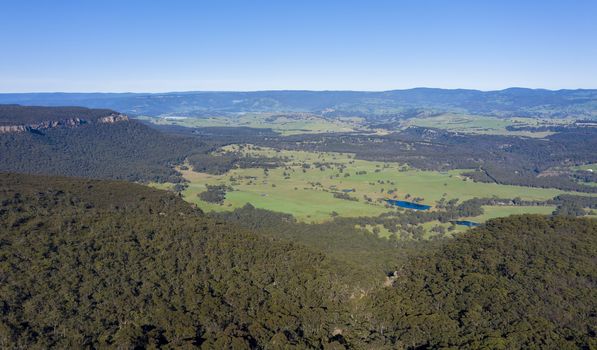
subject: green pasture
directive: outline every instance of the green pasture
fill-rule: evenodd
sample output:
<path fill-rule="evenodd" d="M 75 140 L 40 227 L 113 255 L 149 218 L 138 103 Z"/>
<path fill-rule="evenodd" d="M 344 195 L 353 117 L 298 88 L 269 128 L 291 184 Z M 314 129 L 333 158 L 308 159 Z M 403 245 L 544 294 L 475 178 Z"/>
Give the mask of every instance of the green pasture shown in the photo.
<path fill-rule="evenodd" d="M 511 215 L 532 214 L 549 215 L 557 208 L 554 206 L 503 206 L 497 205 L 495 206 L 483 206 L 484 212 L 482 215 L 471 217 L 462 218 L 459 220 L 467 220 L 479 223 L 483 223 L 490 219 L 501 217 L 506 217 Z M 441 223 L 438 221 L 433 221 L 422 224 L 427 232 L 427 237 L 429 237 L 431 228 L 435 226 L 442 226 L 447 230 L 450 226 L 454 229 L 448 232 L 452 234 L 465 231 L 469 229 L 469 227 L 458 225 L 454 225 L 450 223 Z"/>
<path fill-rule="evenodd" d="M 597 163 L 590 163 L 592 164 L 587 164 L 579 166 L 572 167 L 571 169 L 574 170 L 582 170 L 589 171 L 587 170 L 597 171 Z"/>
<path fill-rule="evenodd" d="M 406 126 L 414 125 L 415 126 L 437 128 L 444 129 L 455 132 L 482 134 L 509 135 L 543 138 L 554 133 L 551 132 L 510 131 L 505 128 L 508 126 L 539 126 L 546 123 L 553 124 L 558 124 L 566 122 L 565 120 L 550 120 L 549 122 L 531 118 L 501 118 L 485 116 L 463 114 L 447 113 L 436 116 L 413 118 L 405 122 Z"/>
<path fill-rule="evenodd" d="M 284 151 L 247 145 L 232 145 L 223 148 L 220 152 L 239 152 L 246 155 L 274 157 L 282 157 L 287 160 L 284 166 L 266 171 L 260 168 L 234 169 L 223 175 L 200 174 L 190 170 L 180 170 L 189 182 L 189 186 L 183 193 L 184 198 L 207 211 L 231 210 L 250 203 L 256 207 L 291 214 L 301 221 L 310 222 L 322 222 L 330 219 L 334 212 L 344 217 L 373 216 L 396 209 L 387 205 L 384 200 L 389 198 L 411 200 L 416 197 L 421 203 L 434 206 L 441 198 L 448 200 L 456 198 L 461 201 L 476 197 L 520 198 L 527 200 L 546 200 L 564 192 L 560 190 L 501 185 L 486 183 L 476 183 L 461 176 L 463 169 L 444 172 L 416 170 L 397 163 L 388 163 L 357 160 L 350 154 L 296 151 Z M 227 193 L 224 205 L 207 203 L 200 200 L 197 195 L 205 190 L 207 185 L 224 184 L 234 189 Z M 484 216 L 474 220 L 481 221 L 493 217 L 540 210 L 545 213 L 551 212 L 554 208 L 526 207 L 488 207 Z M 343 190 L 355 190 L 347 193 L 357 201 L 335 198 L 334 193 Z M 316 167 L 316 163 L 324 164 L 321 168 Z"/>
<path fill-rule="evenodd" d="M 327 119 L 315 115 L 303 113 L 286 116 L 278 114 L 268 113 L 239 113 L 225 116 L 220 115 L 212 117 L 183 117 L 173 116 L 151 117 L 138 117 L 141 119 L 147 120 L 155 124 L 162 125 L 176 125 L 188 127 L 240 127 L 263 128 L 269 128 L 284 135 L 316 133 L 351 132 L 362 129 L 362 118 L 347 118 Z"/>

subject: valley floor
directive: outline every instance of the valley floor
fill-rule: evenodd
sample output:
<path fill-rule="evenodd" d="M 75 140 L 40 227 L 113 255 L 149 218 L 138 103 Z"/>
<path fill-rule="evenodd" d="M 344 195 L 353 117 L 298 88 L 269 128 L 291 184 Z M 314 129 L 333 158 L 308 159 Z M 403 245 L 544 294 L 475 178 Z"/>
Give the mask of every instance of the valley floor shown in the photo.
<path fill-rule="evenodd" d="M 229 211 L 249 203 L 258 208 L 291 214 L 300 221 L 314 223 L 329 221 L 334 217 L 370 217 L 398 210 L 385 202 L 386 198 L 413 201 L 432 206 L 433 211 L 437 204 L 453 200 L 463 201 L 474 198 L 520 199 L 526 201 L 545 201 L 566 192 L 559 190 L 475 182 L 462 176 L 465 169 L 442 172 L 417 170 L 402 164 L 378 162 L 355 159 L 353 154 L 278 150 L 250 145 L 228 145 L 217 153 L 232 153 L 247 156 L 283 159 L 283 166 L 266 170 L 262 168 L 236 168 L 220 175 L 195 172 L 191 167 L 178 168 L 188 182 L 188 186 L 182 193 L 186 200 L 196 204 L 205 211 Z M 556 208 L 552 205 L 486 205 L 482 215 L 462 218 L 480 223 L 492 218 L 526 213 L 537 214 L 550 214 Z M 209 203 L 200 199 L 198 195 L 214 185 L 223 185 L 228 187 L 225 199 L 221 204 Z M 433 221 L 422 225 L 427 231 L 436 226 L 448 227 L 452 224 Z M 156 187 L 167 188 L 172 184 L 152 184 Z M 453 232 L 465 230 L 465 226 L 455 226 Z M 382 237 L 389 234 L 382 228 L 379 233 Z"/>

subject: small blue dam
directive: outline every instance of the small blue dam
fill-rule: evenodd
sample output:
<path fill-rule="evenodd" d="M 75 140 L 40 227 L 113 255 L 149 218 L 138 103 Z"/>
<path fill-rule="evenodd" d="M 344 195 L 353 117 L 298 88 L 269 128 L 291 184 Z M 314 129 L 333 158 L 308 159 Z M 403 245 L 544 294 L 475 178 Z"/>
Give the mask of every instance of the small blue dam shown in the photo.
<path fill-rule="evenodd" d="M 420 204 L 412 202 L 397 200 L 389 199 L 385 199 L 388 204 L 404 208 L 416 210 L 429 210 L 432 206 Z"/>
<path fill-rule="evenodd" d="M 460 225 L 470 227 L 480 226 L 480 224 L 475 222 L 469 221 L 450 221 L 453 223 L 457 225 Z"/>

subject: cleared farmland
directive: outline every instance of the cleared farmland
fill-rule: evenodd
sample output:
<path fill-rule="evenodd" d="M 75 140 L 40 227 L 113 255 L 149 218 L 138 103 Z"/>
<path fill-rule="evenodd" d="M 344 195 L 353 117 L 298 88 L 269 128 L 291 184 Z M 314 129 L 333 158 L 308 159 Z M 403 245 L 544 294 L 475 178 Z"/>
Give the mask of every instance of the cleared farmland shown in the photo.
<path fill-rule="evenodd" d="M 324 222 L 336 215 L 346 217 L 377 216 L 383 213 L 396 210 L 385 203 L 388 198 L 412 200 L 433 206 L 442 198 L 446 200 L 455 199 L 462 201 L 473 198 L 502 198 L 543 201 L 565 192 L 559 190 L 474 182 L 460 175 L 466 169 L 442 172 L 413 169 L 402 164 L 366 161 L 357 159 L 351 154 L 296 151 L 283 151 L 249 145 L 231 145 L 220 149 L 221 153 L 232 152 L 249 156 L 275 157 L 285 160 L 283 166 L 267 170 L 260 168 L 233 169 L 222 175 L 214 175 L 196 172 L 190 169 L 180 170 L 189 182 L 188 186 L 182 193 L 185 199 L 196 204 L 205 211 L 233 210 L 249 203 L 258 208 L 292 214 L 302 222 Z M 480 223 L 490 218 L 525 213 L 550 214 L 554 208 L 550 206 L 485 206 L 483 215 L 469 219 Z M 198 194 L 207 190 L 207 185 L 225 185 L 229 189 L 222 204 L 209 203 L 199 199 Z M 433 227 L 434 223 L 426 223 L 425 229 Z"/>

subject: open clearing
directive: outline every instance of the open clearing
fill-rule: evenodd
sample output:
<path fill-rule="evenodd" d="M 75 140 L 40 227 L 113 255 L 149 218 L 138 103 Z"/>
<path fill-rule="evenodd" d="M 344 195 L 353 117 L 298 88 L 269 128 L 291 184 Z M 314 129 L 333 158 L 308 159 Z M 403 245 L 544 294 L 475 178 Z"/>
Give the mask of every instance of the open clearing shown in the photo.
<path fill-rule="evenodd" d="M 538 132 L 506 130 L 507 126 L 529 126 L 534 127 L 548 125 L 556 125 L 569 123 L 569 120 L 561 119 L 555 119 L 546 121 L 530 118 L 501 118 L 475 115 L 448 113 L 430 117 L 420 117 L 407 120 L 403 125 L 408 126 L 412 125 L 423 127 L 444 129 L 455 132 L 482 134 L 504 135 L 543 138 L 553 134 L 553 132 L 544 131 Z"/>
<path fill-rule="evenodd" d="M 597 163 L 590 163 L 592 164 L 587 164 L 579 166 L 572 167 L 571 169 L 576 170 L 595 171 L 597 171 Z"/>
<path fill-rule="evenodd" d="M 256 207 L 294 215 L 298 220 L 306 222 L 322 222 L 330 219 L 336 213 L 344 217 L 375 216 L 397 209 L 387 206 L 384 200 L 390 198 L 412 200 L 416 198 L 422 204 L 435 205 L 441 198 L 465 200 L 476 197 L 481 198 L 499 197 L 512 199 L 518 197 L 524 200 L 546 200 L 565 192 L 555 189 L 546 189 L 473 182 L 459 175 L 466 170 L 454 170 L 445 172 L 425 171 L 410 168 L 402 164 L 377 162 L 354 159 L 352 154 L 295 151 L 282 151 L 249 145 L 232 145 L 222 148 L 219 152 L 235 152 L 245 155 L 283 158 L 286 165 L 266 171 L 261 168 L 234 169 L 222 175 L 214 175 L 185 170 L 181 171 L 190 184 L 183 194 L 184 198 L 206 211 L 232 210 L 250 203 Z M 554 209 L 550 206 L 486 206 L 484 215 L 468 219 L 481 223 L 490 218 L 526 213 L 550 214 Z M 207 190 L 206 185 L 226 185 L 234 190 L 227 192 L 224 204 L 207 203 L 199 199 L 198 194 Z M 336 198 L 333 193 L 344 193 L 355 200 Z M 426 223 L 425 228 L 430 228 L 439 223 Z"/>
<path fill-rule="evenodd" d="M 197 117 L 164 116 L 160 117 L 139 117 L 139 119 L 147 120 L 155 124 L 162 125 L 177 125 L 187 127 L 246 127 L 266 129 L 271 129 L 283 135 L 319 133 L 348 132 L 352 132 L 356 130 L 365 130 L 362 126 L 362 119 L 357 117 L 345 118 L 327 119 L 316 115 L 305 113 L 284 114 L 264 113 L 238 113 L 225 116 L 220 115 L 212 117 L 207 116 Z"/>
<path fill-rule="evenodd" d="M 464 217 L 459 220 L 469 220 L 478 223 L 483 223 L 491 218 L 506 217 L 511 215 L 530 214 L 550 215 L 556 208 L 555 206 L 504 206 L 500 205 L 492 206 L 483 206 L 484 214 L 474 217 Z M 437 226 L 442 226 L 446 229 L 453 225 L 450 223 L 441 223 L 438 221 L 430 221 L 421 225 L 428 231 Z M 454 225 L 452 233 L 467 231 L 468 227 L 460 225 Z M 379 235 L 383 237 L 383 230 Z M 388 234 L 390 233 L 386 230 Z"/>
<path fill-rule="evenodd" d="M 193 128 L 210 127 L 246 127 L 262 129 L 270 129 L 283 135 L 327 133 L 359 132 L 385 134 L 396 130 L 388 129 L 371 128 L 367 122 L 361 117 L 348 117 L 328 118 L 309 113 L 267 113 L 250 112 L 246 113 L 230 113 L 225 115 L 203 116 L 184 116 L 167 114 L 156 117 L 142 116 L 136 118 L 159 125 L 175 125 Z M 507 130 L 508 126 L 523 127 L 555 126 L 568 124 L 572 121 L 568 119 L 543 119 L 516 117 L 506 118 L 466 114 L 449 113 L 444 114 L 406 119 L 400 123 L 400 128 L 406 128 L 410 126 L 445 129 L 453 132 L 479 134 L 502 135 L 543 138 L 555 133 L 549 131 Z"/>

